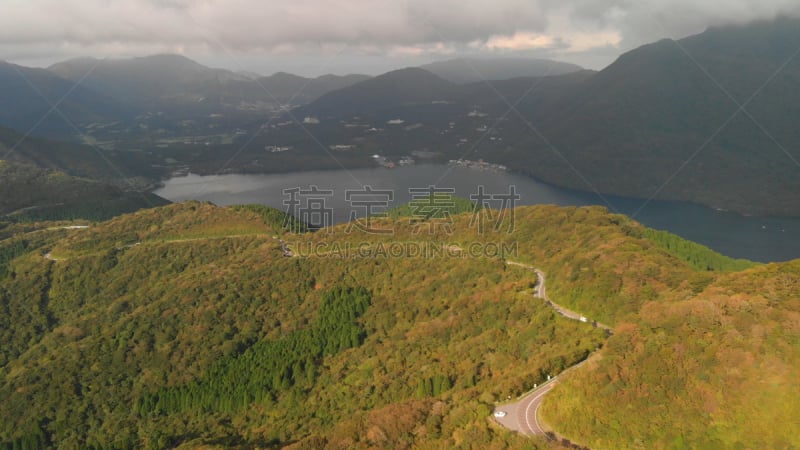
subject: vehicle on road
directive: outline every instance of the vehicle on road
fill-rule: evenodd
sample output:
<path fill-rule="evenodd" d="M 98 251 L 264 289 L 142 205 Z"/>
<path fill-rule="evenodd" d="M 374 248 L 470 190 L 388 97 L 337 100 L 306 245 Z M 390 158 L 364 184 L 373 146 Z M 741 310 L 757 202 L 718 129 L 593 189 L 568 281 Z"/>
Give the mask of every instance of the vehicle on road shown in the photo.
<path fill-rule="evenodd" d="M 495 410 L 494 415 L 497 418 L 501 418 L 505 417 L 507 413 L 504 411 L 496 411 Z"/>

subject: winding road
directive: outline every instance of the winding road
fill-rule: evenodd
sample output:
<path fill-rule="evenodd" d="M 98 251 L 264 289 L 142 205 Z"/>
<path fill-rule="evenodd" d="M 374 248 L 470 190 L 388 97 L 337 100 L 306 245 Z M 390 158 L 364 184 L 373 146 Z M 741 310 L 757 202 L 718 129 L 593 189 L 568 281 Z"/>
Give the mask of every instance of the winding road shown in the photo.
<path fill-rule="evenodd" d="M 495 420 L 503 426 L 511 430 L 519 432 L 525 435 L 544 435 L 547 431 L 539 419 L 539 409 L 546 396 L 557 383 L 559 378 L 569 371 L 576 369 L 585 363 L 587 359 L 567 369 L 557 376 L 520 397 L 518 401 L 497 406 L 495 410 Z M 612 329 L 608 326 L 588 319 L 584 316 L 555 303 L 547 296 L 546 287 L 546 276 L 544 272 L 530 265 L 507 260 L 507 264 L 535 271 L 537 275 L 537 282 L 534 288 L 534 297 L 543 300 L 559 314 L 570 319 L 582 322 L 590 323 L 599 328 L 603 328 L 610 335 Z M 501 418 L 496 415 L 498 411 L 505 413 Z"/>
<path fill-rule="evenodd" d="M 494 416 L 497 422 L 508 429 L 519 432 L 525 435 L 544 435 L 549 431 L 539 419 L 539 410 L 546 396 L 557 383 L 559 378 L 566 373 L 579 367 L 585 363 L 588 359 L 567 369 L 557 376 L 550 379 L 546 382 L 520 397 L 516 402 L 498 405 L 494 413 L 503 412 L 502 417 Z M 543 300 L 559 314 L 569 319 L 593 324 L 593 326 L 605 329 L 610 336 L 611 328 L 604 324 L 589 320 L 584 316 L 555 303 L 548 297 L 546 289 L 546 276 L 544 272 L 530 265 L 512 261 L 506 261 L 506 264 L 534 271 L 537 276 L 537 281 L 534 287 L 534 297 Z M 300 256 L 293 252 L 288 243 L 276 235 L 272 238 L 279 242 L 283 257 L 293 257 Z M 61 261 L 49 252 L 42 256 L 51 261 Z M 210 239 L 208 238 L 198 238 L 167 241 L 164 242 L 183 242 L 195 240 Z M 89 227 L 81 226 L 61 227 L 65 229 L 84 229 Z M 235 236 L 225 236 L 221 238 L 250 236 L 248 235 L 237 235 Z"/>
<path fill-rule="evenodd" d="M 534 297 L 545 300 L 549 306 L 553 308 L 556 312 L 565 317 L 574 320 L 591 323 L 596 326 L 604 329 L 610 332 L 611 328 L 608 326 L 598 322 L 590 320 L 584 316 L 576 312 L 555 303 L 547 296 L 546 287 L 546 276 L 544 272 L 532 266 L 512 261 L 506 261 L 508 265 L 520 267 L 530 270 L 533 270 L 537 276 L 537 282 L 534 291 Z"/>

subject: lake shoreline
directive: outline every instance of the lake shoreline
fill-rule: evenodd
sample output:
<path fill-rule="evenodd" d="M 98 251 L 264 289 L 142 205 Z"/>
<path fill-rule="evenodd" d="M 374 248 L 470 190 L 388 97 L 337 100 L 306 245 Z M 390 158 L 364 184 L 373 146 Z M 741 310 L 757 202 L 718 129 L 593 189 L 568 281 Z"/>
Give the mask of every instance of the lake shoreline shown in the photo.
<path fill-rule="evenodd" d="M 378 167 L 364 169 L 299 171 L 277 174 L 246 174 L 204 175 L 190 174 L 165 180 L 163 187 L 151 192 L 172 201 L 197 200 L 208 201 L 225 206 L 244 203 L 257 203 L 285 210 L 282 195 L 285 188 L 317 185 L 322 189 L 333 188 L 339 191 L 361 188 L 366 184 L 378 189 L 393 189 L 396 195 L 393 206 L 408 202 L 408 187 L 425 188 L 432 184 L 442 187 L 454 187 L 458 196 L 468 198 L 478 184 L 485 184 L 489 192 L 500 193 L 515 185 L 523 197 L 518 205 L 551 204 L 562 206 L 582 206 L 597 205 L 608 208 L 612 212 L 633 216 L 646 200 L 611 195 L 603 196 L 611 205 L 607 204 L 597 194 L 559 187 L 511 170 L 478 169 L 438 164 L 417 164 L 389 169 Z M 653 200 L 633 219 L 650 228 L 665 230 L 707 246 L 728 256 L 762 262 L 778 262 L 800 258 L 800 219 L 764 216 L 748 216 L 683 201 Z M 332 199 L 337 209 L 346 208 L 343 193 L 338 191 Z M 337 212 L 336 223 L 348 221 L 348 215 Z"/>
<path fill-rule="evenodd" d="M 396 168 L 390 169 L 377 165 L 373 165 L 366 167 L 343 167 L 318 168 L 306 170 L 298 170 L 294 169 L 269 171 L 259 170 L 251 172 L 243 171 L 236 171 L 221 173 L 198 171 L 176 172 L 161 178 L 143 191 L 158 195 L 157 191 L 164 188 L 167 181 L 192 175 L 197 176 L 225 176 L 230 175 L 253 176 L 302 175 L 317 173 L 327 173 L 343 171 L 352 171 L 370 169 L 397 170 Z M 800 220 L 800 215 L 787 215 L 764 213 L 751 210 L 743 211 L 739 209 L 730 209 L 707 203 L 671 198 L 663 198 L 657 197 L 653 199 L 621 194 L 601 192 L 599 194 L 605 197 L 624 198 L 632 200 L 665 202 L 698 206 L 721 213 L 734 214 L 741 217 L 771 219 L 795 219 Z M 558 189 L 572 192 L 578 195 L 585 195 L 599 197 L 597 193 L 551 182 L 540 178 L 528 171 L 517 169 L 507 168 L 503 172 L 528 178 L 536 182 Z M 399 166 L 398 168 L 404 167 L 423 166 L 451 166 L 446 162 L 432 162 L 417 163 L 412 166 Z M 491 168 L 483 169 L 467 167 L 474 170 L 483 171 L 496 170 Z M 610 206 L 603 203 L 597 203 L 597 206 Z"/>

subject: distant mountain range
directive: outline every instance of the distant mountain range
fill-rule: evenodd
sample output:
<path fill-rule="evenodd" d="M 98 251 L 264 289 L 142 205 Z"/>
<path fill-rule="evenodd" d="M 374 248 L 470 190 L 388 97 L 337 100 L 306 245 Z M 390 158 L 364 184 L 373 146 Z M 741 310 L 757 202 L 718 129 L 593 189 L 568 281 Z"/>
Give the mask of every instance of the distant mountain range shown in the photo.
<path fill-rule="evenodd" d="M 415 142 L 439 142 L 439 149 L 453 156 L 501 162 L 550 183 L 574 188 L 635 197 L 693 201 L 715 207 L 755 214 L 800 215 L 800 151 L 800 132 L 795 123 L 800 112 L 800 59 L 796 53 L 800 45 L 800 20 L 782 19 L 743 26 L 716 28 L 679 41 L 665 40 L 633 50 L 600 72 L 581 71 L 564 75 L 458 85 L 419 69 L 393 72 L 324 96 L 299 110 L 304 114 L 346 120 L 351 114 L 380 124 L 390 117 L 424 125 L 416 132 Z M 444 130 L 442 123 L 461 124 L 467 122 L 504 139 L 502 144 L 488 142 L 465 127 Z M 451 139 L 442 141 L 442 133 L 450 133 Z M 459 148 L 459 142 L 468 142 L 467 149 Z M 434 116 L 438 122 L 419 121 Z M 485 120 L 475 121 L 475 112 Z"/>
<path fill-rule="evenodd" d="M 55 64 L 46 69 L 33 69 L 0 62 L 0 124 L 24 132 L 33 129 L 33 135 L 65 137 L 77 134 L 93 124 L 134 123 L 137 116 L 160 113 L 177 120 L 193 119 L 228 113 L 245 117 L 238 119 L 243 123 L 265 113 L 308 104 L 325 95 L 371 79 L 368 75 L 326 75 L 315 78 L 307 78 L 283 72 L 267 76 L 209 68 L 180 55 L 156 55 L 145 57 L 118 60 L 85 58 L 69 60 Z M 580 70 L 578 66 L 546 60 L 499 58 L 494 60 L 472 59 L 456 59 L 428 65 L 416 73 L 437 74 L 453 83 L 501 79 L 550 74 L 555 75 Z M 429 85 L 419 80 L 411 80 L 404 88 L 412 100 L 429 94 L 437 96 L 436 88 L 444 89 L 444 83 Z M 50 107 L 57 105 L 69 122 Z M 399 82 L 403 77 L 390 75 L 391 79 Z M 382 92 L 372 92 L 374 98 L 381 98 Z M 350 95 L 345 91 L 338 96 Z"/>
<path fill-rule="evenodd" d="M 525 77 L 539 77 L 561 75 L 582 71 L 582 67 L 572 64 L 546 59 L 514 58 L 458 58 L 449 60 L 437 62 L 421 66 L 421 68 L 453 83 L 464 84 L 495 80 L 504 80 Z"/>
<path fill-rule="evenodd" d="M 231 109 L 248 108 L 285 103 L 295 106 L 309 102 L 328 92 L 346 87 L 369 78 L 365 75 L 352 75 L 342 76 L 328 75 L 312 79 L 305 78 L 281 72 L 268 77 L 255 77 L 226 70 L 209 68 L 182 56 L 174 55 L 157 55 L 146 57 L 123 60 L 76 59 L 56 64 L 48 69 L 64 79 L 73 81 L 125 104 L 130 105 L 141 112 L 165 111 L 189 116 L 223 112 Z"/>
<path fill-rule="evenodd" d="M 81 127 L 96 121 L 109 122 L 130 118 L 133 111 L 128 107 L 101 93 L 87 87 L 62 78 L 47 70 L 28 68 L 0 61 L 0 125 L 11 127 L 23 133 L 31 132 L 35 135 L 71 135 L 77 133 L 73 126 Z M 52 109 L 55 105 L 70 121 L 65 120 L 60 113 Z"/>
<path fill-rule="evenodd" d="M 370 113 L 386 109 L 407 107 L 420 104 L 429 104 L 436 101 L 445 102 L 457 101 L 463 90 L 456 85 L 420 68 L 406 68 L 385 74 L 324 95 L 310 104 L 297 110 L 303 114 L 325 116 L 347 117 L 365 112 Z"/>
<path fill-rule="evenodd" d="M 181 56 L 164 55 L 126 60 L 71 60 L 43 70 L 0 64 L 0 124 L 36 135 L 74 136 L 73 124 L 89 134 L 84 139 L 131 163 L 130 171 L 153 179 L 155 173 L 188 169 L 211 174 L 221 166 L 232 172 L 274 172 L 326 167 L 364 167 L 376 151 L 392 159 L 420 149 L 434 152 L 436 161 L 463 158 L 498 162 L 547 182 L 566 187 L 634 197 L 689 201 L 749 214 L 800 215 L 800 154 L 797 149 L 800 137 L 795 118 L 800 115 L 800 19 L 781 19 L 742 26 L 719 27 L 678 41 L 664 40 L 630 51 L 599 73 L 572 65 L 540 60 L 454 60 L 390 72 L 376 77 L 358 75 L 305 78 L 285 73 L 262 77 L 206 67 Z M 322 148 L 349 148 L 335 163 Z M 71 125 L 50 108 L 57 103 Z M 265 154 L 265 148 L 288 149 L 280 154 Z M 307 117 L 314 130 L 297 125 Z"/>
<path fill-rule="evenodd" d="M 275 96 L 279 101 L 292 105 L 300 105 L 308 103 L 328 93 L 343 89 L 360 82 L 368 80 L 371 76 L 355 74 L 341 76 L 335 75 L 325 75 L 315 78 L 307 78 L 283 72 L 279 72 L 267 77 L 261 77 L 256 80 L 262 90 L 261 96 L 265 96 L 264 90 L 269 91 L 268 98 Z"/>
<path fill-rule="evenodd" d="M 449 115 L 448 119 L 456 119 L 476 109 L 499 114 L 513 102 L 524 108 L 531 104 L 536 107 L 527 109 L 529 113 L 548 112 L 562 108 L 562 103 L 580 84 L 596 73 L 584 70 L 563 75 L 534 78 L 526 77 L 503 80 L 480 81 L 464 85 L 448 81 L 422 68 L 406 68 L 381 75 L 341 90 L 331 92 L 308 104 L 296 109 L 297 115 L 305 115 L 334 118 L 339 120 L 346 119 L 354 115 L 377 116 L 381 121 L 384 117 L 399 117 L 411 122 L 419 119 L 419 115 L 429 115 L 425 108 L 438 111 L 447 110 Z"/>

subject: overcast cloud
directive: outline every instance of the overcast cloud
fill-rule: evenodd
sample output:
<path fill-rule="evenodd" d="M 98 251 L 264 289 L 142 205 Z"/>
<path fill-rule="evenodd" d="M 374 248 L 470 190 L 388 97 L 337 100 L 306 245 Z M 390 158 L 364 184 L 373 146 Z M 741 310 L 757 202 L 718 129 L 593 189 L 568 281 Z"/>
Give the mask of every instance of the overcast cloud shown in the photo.
<path fill-rule="evenodd" d="M 709 26 L 740 23 L 782 15 L 800 16 L 800 2 L 792 0 L 412 0 L 4 0 L 0 20 L 0 58 L 26 65 L 44 65 L 63 59 L 80 56 L 117 57 L 140 56 L 156 53 L 180 53 L 205 63 L 234 69 L 266 72 L 289 70 L 306 74 L 356 72 L 378 73 L 392 68 L 460 55 L 507 55 L 557 58 L 599 70 L 625 50 L 666 37 L 679 38 L 702 31 Z"/>

